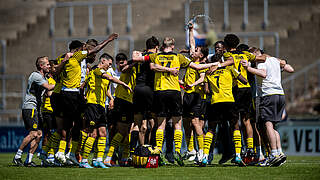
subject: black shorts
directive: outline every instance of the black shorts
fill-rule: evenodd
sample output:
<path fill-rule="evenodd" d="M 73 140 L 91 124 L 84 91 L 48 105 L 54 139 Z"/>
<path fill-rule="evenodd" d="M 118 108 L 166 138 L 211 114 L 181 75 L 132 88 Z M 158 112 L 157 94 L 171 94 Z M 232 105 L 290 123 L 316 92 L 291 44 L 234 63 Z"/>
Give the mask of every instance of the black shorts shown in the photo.
<path fill-rule="evenodd" d="M 64 107 L 63 107 L 61 98 L 61 94 L 59 93 L 54 93 L 54 91 L 50 97 L 50 101 L 53 111 L 53 112 L 56 117 L 63 117 L 62 111 Z"/>
<path fill-rule="evenodd" d="M 192 93 L 184 93 L 183 100 L 183 117 L 199 118 L 201 114 L 201 98 L 199 93 L 194 92 Z"/>
<path fill-rule="evenodd" d="M 234 105 L 236 105 L 232 102 L 219 102 L 221 103 L 217 103 L 209 105 L 207 108 L 208 121 L 210 122 L 214 122 L 219 123 L 226 121 L 233 121 L 235 116 Z"/>
<path fill-rule="evenodd" d="M 130 124 L 133 123 L 134 117 L 133 104 L 127 101 L 116 97 L 114 101 L 114 108 L 111 112 L 111 116 L 113 119 L 113 121 L 118 122 Z"/>
<path fill-rule="evenodd" d="M 266 122 L 268 121 L 276 123 L 281 121 L 283 112 L 285 108 L 285 96 L 283 95 L 271 95 L 269 96 L 265 96 L 260 98 L 259 111 L 259 122 Z"/>
<path fill-rule="evenodd" d="M 105 108 L 102 106 L 101 105 L 88 103 L 85 110 L 84 111 L 84 116 L 86 123 L 86 127 L 93 127 L 95 128 L 104 127 L 102 126 L 106 127 L 106 119 Z"/>
<path fill-rule="evenodd" d="M 42 116 L 43 128 L 44 132 L 48 133 L 50 130 L 55 129 L 57 128 L 56 121 L 54 114 L 49 112 L 42 112 Z"/>
<path fill-rule="evenodd" d="M 207 100 L 205 99 L 201 99 L 200 114 L 199 119 L 201 120 L 205 120 L 206 116 L 207 104 Z"/>
<path fill-rule="evenodd" d="M 63 123 L 64 129 L 68 130 L 69 129 L 73 127 L 73 122 L 78 123 L 79 123 L 82 111 L 84 106 L 83 103 L 83 99 L 80 95 L 79 92 L 65 91 L 61 91 L 61 104 L 63 108 L 62 110 L 63 118 Z"/>
<path fill-rule="evenodd" d="M 174 117 L 178 116 L 182 116 L 182 102 L 181 95 L 180 91 L 172 90 L 167 90 L 163 91 L 155 91 L 155 103 L 156 113 L 158 117 L 165 117 L 174 116 Z"/>
<path fill-rule="evenodd" d="M 247 88 L 235 88 L 233 89 L 233 93 L 235 100 L 235 110 L 236 112 L 240 112 L 242 116 L 243 116 L 246 118 L 250 118 L 253 116 L 252 113 L 252 95 L 251 88 L 249 87 Z"/>
<path fill-rule="evenodd" d="M 142 114 L 144 119 L 146 119 L 150 117 L 151 112 L 153 112 L 153 99 L 154 93 L 152 88 L 148 86 L 136 86 L 134 90 L 133 101 L 134 113 L 140 113 Z"/>
<path fill-rule="evenodd" d="M 41 125 L 42 124 L 39 118 L 39 115 L 37 110 L 35 109 L 22 109 L 22 117 L 24 122 L 25 128 L 26 130 L 31 131 L 36 131 L 41 129 L 42 128 Z"/>

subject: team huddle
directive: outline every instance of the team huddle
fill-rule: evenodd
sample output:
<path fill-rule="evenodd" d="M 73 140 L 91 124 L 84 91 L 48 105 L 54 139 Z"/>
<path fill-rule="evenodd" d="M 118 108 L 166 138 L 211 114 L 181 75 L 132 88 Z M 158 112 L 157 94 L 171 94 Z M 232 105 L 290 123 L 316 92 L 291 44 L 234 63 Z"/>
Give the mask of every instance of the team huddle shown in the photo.
<path fill-rule="evenodd" d="M 43 166 L 57 166 L 70 165 L 85 168 L 106 168 L 119 165 L 124 166 L 132 166 L 132 157 L 136 148 L 140 145 L 150 144 L 160 151 L 159 165 L 177 162 L 180 166 L 184 166 L 184 160 L 192 161 L 199 166 L 205 166 L 211 163 L 216 140 L 222 143 L 223 150 L 219 165 L 229 161 L 237 165 L 280 166 L 286 162 L 286 155 L 282 152 L 279 132 L 275 131 L 275 126 L 283 117 L 285 106 L 284 92 L 281 85 L 281 71 L 294 72 L 293 68 L 284 60 L 267 55 L 260 49 L 241 44 L 239 38 L 233 34 L 225 35 L 224 40 L 214 43 L 215 55 L 209 55 L 208 46 L 196 46 L 193 34 L 193 24 L 189 23 L 189 49 L 178 53 L 174 53 L 175 39 L 165 36 L 161 47 L 158 40 L 153 36 L 146 41 L 146 50 L 132 52 L 132 58 L 128 59 L 127 54 L 119 53 L 114 57 L 103 52 L 95 66 L 96 54 L 112 41 L 117 38 L 119 34 L 113 34 L 99 44 L 96 40 L 90 39 L 85 43 L 76 40 L 69 43 L 69 51 L 52 61 L 45 56 L 37 58 L 36 63 L 37 70 L 29 76 L 26 94 L 22 108 L 22 115 L 25 126 L 29 133 L 22 142 L 13 160 L 14 165 L 33 167 L 37 165 L 31 160 L 42 138 L 42 149 L 39 157 Z M 21 159 L 23 150 L 30 144 L 29 153 L 24 163 Z M 187 140 L 187 152 L 181 153 L 183 139 Z M 185 69 L 184 77 L 179 79 L 182 69 Z M 93 152 L 93 159 L 89 161 L 90 152 Z M 255 104 L 257 98 L 261 103 Z"/>

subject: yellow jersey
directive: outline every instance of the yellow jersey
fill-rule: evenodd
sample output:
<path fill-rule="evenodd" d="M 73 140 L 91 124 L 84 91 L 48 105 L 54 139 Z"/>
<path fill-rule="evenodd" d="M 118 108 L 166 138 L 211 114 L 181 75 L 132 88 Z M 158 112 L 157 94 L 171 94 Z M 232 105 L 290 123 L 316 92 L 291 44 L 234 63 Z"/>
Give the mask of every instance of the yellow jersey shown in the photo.
<path fill-rule="evenodd" d="M 171 52 L 166 53 L 162 52 L 163 53 L 152 54 L 148 55 L 150 56 L 150 61 L 155 64 L 170 68 L 178 68 L 178 69 L 187 67 L 190 63 L 190 59 L 187 58 L 181 54 L 178 54 Z M 155 72 L 154 85 L 154 89 L 155 91 L 174 90 L 180 91 L 179 78 L 178 76 L 175 76 L 168 72 Z"/>
<path fill-rule="evenodd" d="M 231 56 L 232 58 L 233 56 L 234 63 L 233 65 L 235 69 L 237 69 L 240 74 L 245 78 L 248 79 L 248 73 L 246 69 L 241 65 L 240 61 L 243 60 L 253 62 L 255 59 L 255 55 L 252 54 L 247 51 L 232 51 L 224 53 L 224 57 L 225 59 Z M 238 79 L 237 84 L 238 88 L 246 88 L 250 87 L 250 85 L 249 83 L 245 84 L 241 83 Z"/>
<path fill-rule="evenodd" d="M 110 81 L 104 78 L 102 78 L 102 74 L 105 73 L 106 73 L 111 76 L 111 74 L 100 68 L 96 68 L 90 72 L 86 79 L 87 89 L 86 95 L 87 103 L 96 104 L 100 105 L 104 107 L 105 107 L 105 102 L 107 97 L 107 93 L 110 82 Z"/>
<path fill-rule="evenodd" d="M 75 52 L 65 65 L 63 70 L 62 73 L 62 85 L 67 88 L 78 88 L 80 87 L 81 75 L 81 62 L 85 57 L 86 59 L 88 51 L 79 51 Z"/>
<path fill-rule="evenodd" d="M 62 73 L 61 73 L 55 77 L 55 82 L 56 82 L 53 92 L 56 93 L 60 93 L 62 86 L 62 82 L 61 77 L 62 79 Z M 56 60 L 59 65 L 64 58 L 65 56 L 65 54 L 62 55 L 57 57 Z"/>
<path fill-rule="evenodd" d="M 126 72 L 121 73 L 120 78 L 119 80 L 125 83 L 132 89 L 134 89 L 136 85 L 136 69 L 137 68 L 133 67 Z M 115 97 L 125 100 L 131 103 L 133 103 L 133 92 L 130 91 L 125 87 L 121 85 L 117 85 L 115 92 Z"/>
<path fill-rule="evenodd" d="M 234 99 L 232 91 L 233 84 L 236 79 L 235 78 L 239 75 L 236 71 L 233 66 L 229 66 L 225 67 L 219 67 L 212 75 L 208 75 L 206 76 L 208 81 L 211 88 L 212 93 L 211 104 L 213 104 L 223 102 L 234 102 Z"/>
<path fill-rule="evenodd" d="M 45 97 L 43 100 L 43 102 L 41 108 L 41 112 L 45 112 L 52 113 L 53 111 L 52 107 L 51 106 L 50 97 Z M 56 81 L 51 77 L 50 77 L 46 80 L 48 80 L 48 84 L 56 84 Z"/>

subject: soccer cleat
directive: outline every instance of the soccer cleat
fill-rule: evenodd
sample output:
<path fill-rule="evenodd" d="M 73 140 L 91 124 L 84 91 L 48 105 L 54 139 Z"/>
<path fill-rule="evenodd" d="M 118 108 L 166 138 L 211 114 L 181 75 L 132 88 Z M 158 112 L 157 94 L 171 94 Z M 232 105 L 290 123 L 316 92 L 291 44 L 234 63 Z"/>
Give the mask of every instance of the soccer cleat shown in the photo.
<path fill-rule="evenodd" d="M 43 153 L 40 153 L 39 158 L 40 160 L 45 161 L 46 161 L 47 157 L 47 155 Z"/>
<path fill-rule="evenodd" d="M 204 150 L 199 150 L 197 153 L 197 159 L 198 163 L 201 163 L 204 156 L 203 151 Z M 207 159 L 208 159 L 208 158 L 207 157 Z"/>
<path fill-rule="evenodd" d="M 104 162 L 104 166 L 105 165 L 109 167 L 112 167 L 113 166 L 111 162 L 111 160 L 106 161 L 108 160 L 104 160 L 103 164 Z"/>
<path fill-rule="evenodd" d="M 54 156 L 50 156 L 52 157 L 48 156 L 46 160 L 46 162 L 47 162 L 52 165 L 53 165 L 55 160 Z"/>
<path fill-rule="evenodd" d="M 167 164 L 168 164 L 168 163 L 164 155 L 161 153 L 159 159 L 158 164 L 160 165 L 158 166 L 163 166 Z"/>
<path fill-rule="evenodd" d="M 257 165 L 261 167 L 266 167 L 268 162 L 268 158 L 266 158 L 264 159 L 260 161 L 259 161 Z"/>
<path fill-rule="evenodd" d="M 88 162 L 81 162 L 79 166 L 82 168 L 94 168 L 91 166 L 90 165 Z"/>
<path fill-rule="evenodd" d="M 204 155 L 202 159 L 202 161 L 199 161 L 200 163 L 199 162 L 200 166 L 205 167 L 208 163 L 208 155 Z"/>
<path fill-rule="evenodd" d="M 32 161 L 30 162 L 25 162 L 24 165 L 26 167 L 37 167 L 37 165 Z"/>
<path fill-rule="evenodd" d="M 243 162 L 248 165 L 253 165 L 255 164 L 254 160 L 256 159 L 254 158 L 255 156 L 253 149 L 248 149 L 247 152 L 246 152 L 244 157 L 243 158 Z"/>
<path fill-rule="evenodd" d="M 218 163 L 220 164 L 224 164 L 225 163 L 234 157 L 233 156 L 232 154 L 230 155 L 223 155 L 221 159 L 220 159 Z"/>
<path fill-rule="evenodd" d="M 279 157 L 279 161 L 275 162 L 272 166 L 273 167 L 277 167 L 282 165 L 286 163 L 286 156 L 284 154 L 280 154 Z"/>
<path fill-rule="evenodd" d="M 17 166 L 24 166 L 23 162 L 22 162 L 21 158 L 15 159 L 17 158 L 13 158 L 13 161 L 12 162 Z"/>
<path fill-rule="evenodd" d="M 94 167 L 98 167 L 98 161 L 96 159 L 92 159 L 92 166 Z"/>
<path fill-rule="evenodd" d="M 242 161 L 241 157 L 237 156 L 236 156 L 234 160 L 235 164 L 236 164 L 240 166 L 246 166 L 246 164 Z"/>
<path fill-rule="evenodd" d="M 282 160 L 281 159 L 279 155 L 275 156 L 272 156 L 269 160 L 267 164 L 267 166 L 274 167 L 275 167 L 280 164 L 278 163 Z"/>
<path fill-rule="evenodd" d="M 106 166 L 105 165 L 102 161 L 94 161 L 96 162 L 96 166 L 95 164 L 94 167 L 103 168 L 110 168 Z"/>
<path fill-rule="evenodd" d="M 58 152 L 55 154 L 55 158 L 62 164 L 65 164 L 66 162 L 66 158 L 64 154 L 60 152 Z"/>
<path fill-rule="evenodd" d="M 174 164 L 174 156 L 173 152 L 168 152 L 170 153 L 166 153 L 165 158 L 165 160 L 166 164 L 170 164 L 168 163 Z"/>
<path fill-rule="evenodd" d="M 195 160 L 196 156 L 196 151 L 194 150 L 190 151 L 189 153 L 189 151 L 185 153 L 184 158 L 184 160 L 193 161 Z"/>
<path fill-rule="evenodd" d="M 76 154 L 70 153 L 67 159 L 67 160 L 71 161 L 73 165 L 79 165 L 79 163 L 75 155 Z"/>
<path fill-rule="evenodd" d="M 177 161 L 177 162 L 180 166 L 184 166 L 184 164 L 181 154 L 179 152 L 175 152 L 174 155 L 175 161 Z"/>

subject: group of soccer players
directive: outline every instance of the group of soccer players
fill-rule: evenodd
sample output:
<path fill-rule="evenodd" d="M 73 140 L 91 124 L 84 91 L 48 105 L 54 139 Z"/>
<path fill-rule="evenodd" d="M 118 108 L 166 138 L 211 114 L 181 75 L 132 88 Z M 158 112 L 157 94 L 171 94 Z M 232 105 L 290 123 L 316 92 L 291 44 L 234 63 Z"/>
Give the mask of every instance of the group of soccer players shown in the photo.
<path fill-rule="evenodd" d="M 76 40 L 70 43 L 68 52 L 50 61 L 45 57 L 39 57 L 36 62 L 37 71 L 30 74 L 26 95 L 22 109 L 22 115 L 29 134 L 25 137 L 12 162 L 19 166 L 36 166 L 32 158 L 42 137 L 42 146 L 40 156 L 43 166 L 73 165 L 88 168 L 96 167 L 107 168 L 115 165 L 115 157 L 119 158 L 119 165 L 128 166 L 137 145 L 151 144 L 157 147 L 161 152 L 159 161 L 160 165 L 176 161 L 180 166 L 184 166 L 184 160 L 190 160 L 201 166 L 205 166 L 211 162 L 210 153 L 212 153 L 217 139 L 216 132 L 217 126 L 219 137 L 224 149 L 222 158 L 218 163 L 223 164 L 229 160 L 238 165 L 280 166 L 287 160 L 281 149 L 280 137 L 274 126 L 281 118 L 285 107 L 283 91 L 281 85 L 281 69 L 292 73 L 294 69 L 283 60 L 264 54 L 260 49 L 239 44 L 239 38 L 233 34 L 226 35 L 223 41 L 215 42 L 215 55 L 209 55 L 208 46 L 196 46 L 193 34 L 193 24 L 189 23 L 190 50 L 179 53 L 174 52 L 175 42 L 173 38 L 165 37 L 161 47 L 158 38 L 152 37 L 146 41 L 146 51 L 132 51 L 132 59 L 128 59 L 126 54 L 120 53 L 115 56 L 116 65 L 113 69 L 114 58 L 106 52 L 100 56 L 97 64 L 93 66 L 97 53 L 109 43 L 118 37 L 118 34 L 113 34 L 100 44 L 94 39 L 90 39 L 85 43 Z M 22 163 L 21 156 L 28 143 L 30 148 L 26 161 Z M 256 89 L 260 89 L 258 115 L 256 119 Z M 184 135 L 188 147 L 186 153 L 180 152 Z M 166 153 L 172 153 L 172 158 L 165 156 L 163 145 L 166 140 Z M 183 78 L 179 79 L 183 67 L 186 71 Z M 91 164 L 88 159 L 92 151 L 94 152 Z"/>

